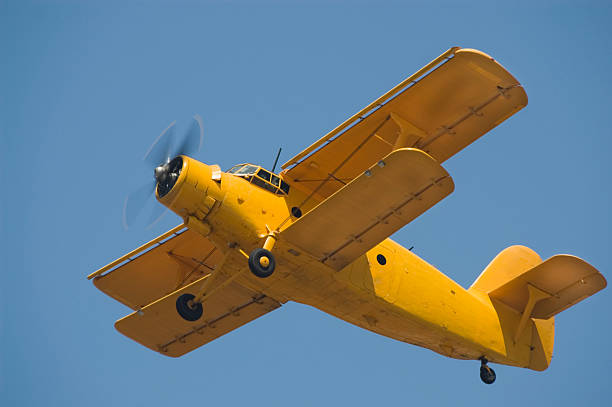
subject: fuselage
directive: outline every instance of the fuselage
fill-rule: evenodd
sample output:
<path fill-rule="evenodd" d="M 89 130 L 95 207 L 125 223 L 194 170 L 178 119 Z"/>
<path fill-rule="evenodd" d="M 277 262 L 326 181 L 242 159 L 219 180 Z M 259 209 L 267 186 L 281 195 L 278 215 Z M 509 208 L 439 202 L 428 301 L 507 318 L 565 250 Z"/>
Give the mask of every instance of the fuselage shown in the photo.
<path fill-rule="evenodd" d="M 281 190 L 274 193 L 252 183 L 253 179 L 225 173 L 184 156 L 183 170 L 173 189 L 159 200 L 186 220 L 191 219 L 191 225 L 227 253 L 227 262 L 236 263 L 230 269 L 241 270 L 240 282 L 281 302 L 294 301 L 309 305 L 351 323 L 388 337 L 427 348 L 446 356 L 462 359 L 476 359 L 485 356 L 489 361 L 541 370 L 534 361 L 534 354 L 543 350 L 534 348 L 532 337 L 535 330 L 553 330 L 552 320 L 541 326 L 532 321 L 533 329 L 525 329 L 516 342 L 511 337 L 510 328 L 518 325 L 520 315 L 512 309 L 490 299 L 488 295 L 473 289 L 467 290 L 410 251 L 390 239 L 386 239 L 340 271 L 332 269 L 310 254 L 286 241 L 279 239 L 273 250 L 277 265 L 273 275 L 263 279 L 249 273 L 244 257 L 237 248 L 247 253 L 263 244 L 264 237 L 271 231 L 281 231 L 297 219 L 291 208 L 299 207 L 304 214 L 321 202 L 321 197 L 309 196 L 294 185 L 285 193 Z"/>

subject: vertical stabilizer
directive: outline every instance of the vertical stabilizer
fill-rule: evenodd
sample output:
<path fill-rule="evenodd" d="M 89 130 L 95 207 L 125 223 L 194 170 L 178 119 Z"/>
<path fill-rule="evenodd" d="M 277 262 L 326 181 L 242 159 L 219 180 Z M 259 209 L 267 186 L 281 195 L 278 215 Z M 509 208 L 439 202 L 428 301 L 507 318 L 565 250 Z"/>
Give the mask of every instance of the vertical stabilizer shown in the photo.
<path fill-rule="evenodd" d="M 471 286 L 470 290 L 475 289 L 487 293 L 494 290 L 528 270 L 538 265 L 542 262 L 541 258 L 536 252 L 525 246 L 515 245 L 507 248 L 500 252 L 489 264 Z"/>

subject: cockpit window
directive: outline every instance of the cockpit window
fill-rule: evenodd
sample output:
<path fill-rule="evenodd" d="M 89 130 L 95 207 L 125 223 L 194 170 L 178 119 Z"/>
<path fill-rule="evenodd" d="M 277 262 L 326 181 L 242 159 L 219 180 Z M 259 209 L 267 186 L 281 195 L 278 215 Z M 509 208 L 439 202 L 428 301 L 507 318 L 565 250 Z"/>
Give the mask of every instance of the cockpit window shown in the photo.
<path fill-rule="evenodd" d="M 269 182 L 270 182 L 270 180 L 271 174 L 267 171 L 263 169 L 260 169 L 257 173 L 258 176 L 263 179 Z"/>
<path fill-rule="evenodd" d="M 289 194 L 289 190 L 290 188 L 288 184 L 286 182 L 282 181 L 281 180 L 280 190 L 282 190 L 285 194 Z"/>
<path fill-rule="evenodd" d="M 245 180 L 275 194 L 280 195 L 289 194 L 290 186 L 277 175 L 270 172 L 258 166 L 247 164 L 239 164 L 230 168 L 226 173 L 241 177 Z"/>
<path fill-rule="evenodd" d="M 230 168 L 226 173 L 233 174 L 239 169 L 245 165 L 246 164 L 239 164 Z"/>
<path fill-rule="evenodd" d="M 253 165 L 244 165 L 244 166 L 238 169 L 233 173 L 236 175 L 250 175 L 255 173 L 258 169 L 258 167 Z"/>
<path fill-rule="evenodd" d="M 275 187 L 269 183 L 264 181 L 258 177 L 253 177 L 252 181 L 251 182 L 256 185 L 260 187 L 273 193 L 277 193 L 279 189 Z"/>

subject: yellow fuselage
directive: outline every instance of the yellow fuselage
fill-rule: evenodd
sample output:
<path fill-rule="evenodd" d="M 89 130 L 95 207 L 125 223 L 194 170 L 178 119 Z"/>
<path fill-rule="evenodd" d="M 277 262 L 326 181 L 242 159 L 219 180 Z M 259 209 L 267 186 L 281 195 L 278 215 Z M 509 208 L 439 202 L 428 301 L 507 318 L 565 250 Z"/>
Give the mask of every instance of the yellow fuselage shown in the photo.
<path fill-rule="evenodd" d="M 529 320 L 532 329 L 525 329 L 516 341 L 511 337 L 521 317 L 517 312 L 474 289 L 466 290 L 432 266 L 392 240 L 386 239 L 342 270 L 335 271 L 299 248 L 279 238 L 273 250 L 277 264 L 275 273 L 267 278 L 258 278 L 249 272 L 244 257 L 237 248 L 247 253 L 263 244 L 263 238 L 271 230 L 281 230 L 292 224 L 291 207 L 300 206 L 304 214 L 320 202 L 316 196 L 305 202 L 307 195 L 293 186 L 287 195 L 273 194 L 237 176 L 223 173 L 219 180 L 212 180 L 213 168 L 185 156 L 183 170 L 173 190 L 159 200 L 185 219 L 198 219 L 191 227 L 204 234 L 223 250 L 227 251 L 227 261 L 235 265 L 232 269 L 246 270 L 239 278 L 241 283 L 281 302 L 292 301 L 310 305 L 346 321 L 372 331 L 398 340 L 428 348 L 446 356 L 462 359 L 477 359 L 483 356 L 493 362 L 542 370 L 548 366 L 552 349 L 554 321 Z"/>

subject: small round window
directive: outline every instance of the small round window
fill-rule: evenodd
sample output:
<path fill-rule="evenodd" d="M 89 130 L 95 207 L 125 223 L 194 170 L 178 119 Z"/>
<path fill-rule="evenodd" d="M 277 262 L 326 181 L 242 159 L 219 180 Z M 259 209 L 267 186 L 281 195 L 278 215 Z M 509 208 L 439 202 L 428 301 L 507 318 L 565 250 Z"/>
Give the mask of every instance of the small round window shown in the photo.
<path fill-rule="evenodd" d="M 377 258 L 378 263 L 381 265 L 385 265 L 387 261 L 384 255 L 380 254 L 378 254 L 376 258 Z"/>

